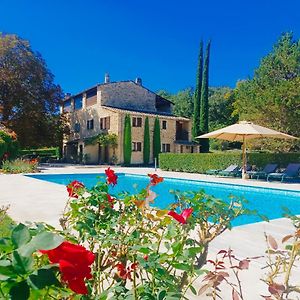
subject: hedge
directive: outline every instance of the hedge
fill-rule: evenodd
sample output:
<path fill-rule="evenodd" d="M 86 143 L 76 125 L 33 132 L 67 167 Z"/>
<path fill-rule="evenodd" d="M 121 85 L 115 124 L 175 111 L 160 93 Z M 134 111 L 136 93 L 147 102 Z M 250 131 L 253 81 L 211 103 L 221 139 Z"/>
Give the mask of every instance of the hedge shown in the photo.
<path fill-rule="evenodd" d="M 20 156 L 29 155 L 36 155 L 40 157 L 49 157 L 54 158 L 52 157 L 59 158 L 60 154 L 60 152 L 59 147 L 52 147 L 50 148 L 30 149 L 24 149 L 19 151 Z"/>
<path fill-rule="evenodd" d="M 242 165 L 242 156 L 240 152 L 224 152 L 222 153 L 182 153 L 178 154 L 170 153 L 161 153 L 159 156 L 159 165 L 162 170 L 179 171 L 189 172 L 204 173 L 208 170 L 213 169 L 224 169 L 232 164 Z M 300 153 L 247 153 L 247 159 L 249 164 L 254 165 L 258 168 L 262 168 L 269 163 L 278 163 L 279 167 L 286 167 L 290 163 L 300 163 Z"/>

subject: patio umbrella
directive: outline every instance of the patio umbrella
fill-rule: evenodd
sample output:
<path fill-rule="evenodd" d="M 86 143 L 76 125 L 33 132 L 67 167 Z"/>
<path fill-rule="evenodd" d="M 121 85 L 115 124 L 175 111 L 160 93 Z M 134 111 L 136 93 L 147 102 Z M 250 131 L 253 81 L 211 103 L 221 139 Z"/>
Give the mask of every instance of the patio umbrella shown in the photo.
<path fill-rule="evenodd" d="M 290 139 L 297 139 L 296 137 L 283 133 L 261 126 L 246 121 L 242 121 L 235 124 L 197 137 L 195 138 L 213 138 L 226 140 L 231 141 L 238 141 L 243 142 L 242 153 L 242 175 L 245 179 L 247 161 L 246 160 L 246 141 L 252 139 L 269 137 L 273 138 Z"/>

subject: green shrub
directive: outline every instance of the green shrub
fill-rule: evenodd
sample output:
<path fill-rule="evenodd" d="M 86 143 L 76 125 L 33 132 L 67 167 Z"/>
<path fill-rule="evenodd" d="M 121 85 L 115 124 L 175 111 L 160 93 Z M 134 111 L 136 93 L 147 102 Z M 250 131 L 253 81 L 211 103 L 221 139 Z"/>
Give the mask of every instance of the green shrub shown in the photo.
<path fill-rule="evenodd" d="M 125 116 L 124 133 L 123 150 L 124 154 L 124 163 L 125 165 L 129 165 L 131 163 L 132 145 L 131 126 L 131 120 L 129 115 L 127 115 Z"/>
<path fill-rule="evenodd" d="M 144 164 L 149 164 L 150 154 L 150 138 L 149 123 L 149 119 L 147 116 L 145 120 L 144 133 L 144 141 L 143 154 L 143 158 Z"/>
<path fill-rule="evenodd" d="M 0 131 L 0 163 L 2 158 L 5 153 L 8 153 L 8 157 L 11 159 L 14 159 L 17 155 L 19 150 L 19 146 L 18 141 L 9 134 L 3 131 Z"/>
<path fill-rule="evenodd" d="M 208 170 L 213 169 L 223 169 L 227 167 L 231 164 L 235 164 L 242 165 L 242 157 L 241 152 L 223 152 L 221 153 L 184 153 L 180 154 L 168 153 L 163 153 L 159 155 L 160 168 L 164 170 L 191 172 L 204 173 Z M 300 162 L 300 153 L 247 153 L 248 164 L 254 165 L 258 168 L 262 168 L 269 163 L 278 163 L 280 167 L 286 167 L 290 163 Z"/>
<path fill-rule="evenodd" d="M 0 237 L 5 237 L 9 235 L 11 233 L 12 227 L 14 223 L 12 219 L 8 216 L 6 212 L 8 208 L 9 207 L 0 207 Z"/>
<path fill-rule="evenodd" d="M 37 170 L 37 166 L 38 164 L 36 160 L 30 161 L 19 159 L 15 159 L 17 160 L 11 161 L 8 160 L 3 162 L 2 166 L 2 170 L 6 173 L 14 173 L 12 174 L 21 173 L 29 173 L 36 172 Z"/>
<path fill-rule="evenodd" d="M 159 155 L 159 154 L 161 151 L 161 142 L 160 129 L 160 125 L 158 117 L 156 117 L 155 120 L 154 125 L 153 142 L 153 161 L 156 157 L 158 161 Z"/>
<path fill-rule="evenodd" d="M 60 152 L 59 147 L 52 147 L 50 148 L 29 149 L 24 149 L 19 151 L 19 153 L 21 156 L 28 155 L 36 155 L 40 157 L 52 157 L 59 158 L 60 154 L 59 154 Z"/>

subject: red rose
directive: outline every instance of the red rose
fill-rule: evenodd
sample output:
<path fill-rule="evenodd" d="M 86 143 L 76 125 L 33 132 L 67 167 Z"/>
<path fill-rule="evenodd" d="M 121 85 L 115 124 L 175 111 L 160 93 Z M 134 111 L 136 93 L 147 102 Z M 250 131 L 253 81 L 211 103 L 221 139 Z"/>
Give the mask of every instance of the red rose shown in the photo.
<path fill-rule="evenodd" d="M 67 184 L 67 190 L 70 198 L 71 197 L 78 198 L 79 196 L 79 192 L 84 188 L 84 184 L 76 180 L 72 181 L 68 186 Z"/>
<path fill-rule="evenodd" d="M 54 249 L 50 250 L 40 250 L 40 253 L 47 254 L 49 259 L 51 263 L 55 264 L 59 264 L 59 268 L 62 275 L 62 280 L 68 284 L 69 288 L 73 291 L 78 294 L 88 294 L 88 291 L 85 285 L 84 279 L 90 279 L 92 278 L 90 265 L 94 262 L 95 257 L 93 253 L 87 250 L 82 246 L 78 245 L 65 241 L 61 245 Z"/>
<path fill-rule="evenodd" d="M 115 199 L 108 194 L 107 195 L 107 199 L 109 203 L 111 208 L 115 207 L 114 206 L 114 201 Z"/>
<path fill-rule="evenodd" d="M 132 263 L 130 267 L 132 271 L 133 270 L 136 270 L 138 265 L 138 263 L 136 262 L 134 263 Z"/>
<path fill-rule="evenodd" d="M 107 178 L 107 184 L 117 185 L 115 184 L 117 184 L 117 180 L 118 176 L 115 174 L 114 170 L 111 170 L 110 167 L 109 168 L 105 170 L 105 171 Z"/>
<path fill-rule="evenodd" d="M 122 279 L 126 280 L 127 279 L 131 280 L 132 279 L 131 277 L 130 270 L 126 269 L 126 267 L 123 263 L 119 263 L 116 265 L 118 272 L 118 276 Z"/>
<path fill-rule="evenodd" d="M 118 275 L 121 279 L 125 280 L 127 279 L 132 280 L 131 273 L 132 272 L 137 269 L 138 265 L 138 263 L 133 263 L 130 265 L 131 266 L 126 268 L 126 267 L 123 263 L 119 263 L 115 265 L 118 271 Z"/>
<path fill-rule="evenodd" d="M 160 177 L 156 174 L 148 174 L 148 175 L 151 179 L 150 183 L 151 183 L 152 186 L 154 186 L 161 182 L 163 182 L 163 177 Z"/>
<path fill-rule="evenodd" d="M 193 211 L 193 208 L 187 208 L 189 209 L 184 209 L 182 213 L 180 214 L 179 214 L 174 211 L 169 211 L 168 214 L 169 215 L 171 216 L 180 223 L 182 224 L 186 224 L 187 223 L 187 219 L 189 218 Z"/>

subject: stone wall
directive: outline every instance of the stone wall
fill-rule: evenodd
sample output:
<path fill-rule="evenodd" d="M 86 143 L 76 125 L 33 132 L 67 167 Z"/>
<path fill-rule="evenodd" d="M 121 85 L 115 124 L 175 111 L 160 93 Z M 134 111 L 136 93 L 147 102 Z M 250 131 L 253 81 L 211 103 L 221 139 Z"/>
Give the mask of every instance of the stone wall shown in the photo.
<path fill-rule="evenodd" d="M 176 119 L 167 118 L 162 116 L 159 116 L 161 131 L 161 144 L 170 144 L 170 151 L 175 153 L 175 146 L 174 142 L 176 137 Z M 132 117 L 142 117 L 142 127 L 132 127 L 132 142 L 142 142 L 142 147 L 141 151 L 137 152 L 132 152 L 132 156 L 131 163 L 134 164 L 142 164 L 143 162 L 144 133 L 144 127 L 146 116 L 138 113 L 131 113 L 130 115 L 132 121 Z M 148 116 L 149 120 L 150 140 L 150 163 L 153 163 L 153 137 L 155 116 Z M 125 113 L 121 113 L 119 120 L 119 129 L 118 136 L 123 137 Z M 120 162 L 123 162 L 123 139 L 120 139 L 120 147 L 118 148 L 119 152 L 118 155 L 120 159 Z M 162 129 L 162 121 L 167 121 L 167 129 Z"/>
<path fill-rule="evenodd" d="M 149 91 L 143 87 L 130 81 L 126 82 L 119 82 L 99 85 L 98 89 L 101 93 L 101 104 L 104 105 L 126 109 L 130 109 L 151 111 L 155 112 L 156 110 L 155 104 L 156 94 Z"/>
<path fill-rule="evenodd" d="M 100 118 L 110 117 L 110 129 L 107 131 L 110 133 L 118 133 L 118 114 L 109 110 L 100 107 L 96 104 L 87 108 L 83 110 L 78 110 L 71 114 L 70 115 L 70 125 L 71 129 L 70 140 L 83 139 L 95 136 L 101 132 L 100 125 Z M 94 125 L 94 129 L 87 129 L 87 120 L 90 120 L 93 119 Z M 76 122 L 80 124 L 80 132 L 78 133 L 75 132 L 75 126 Z"/>

